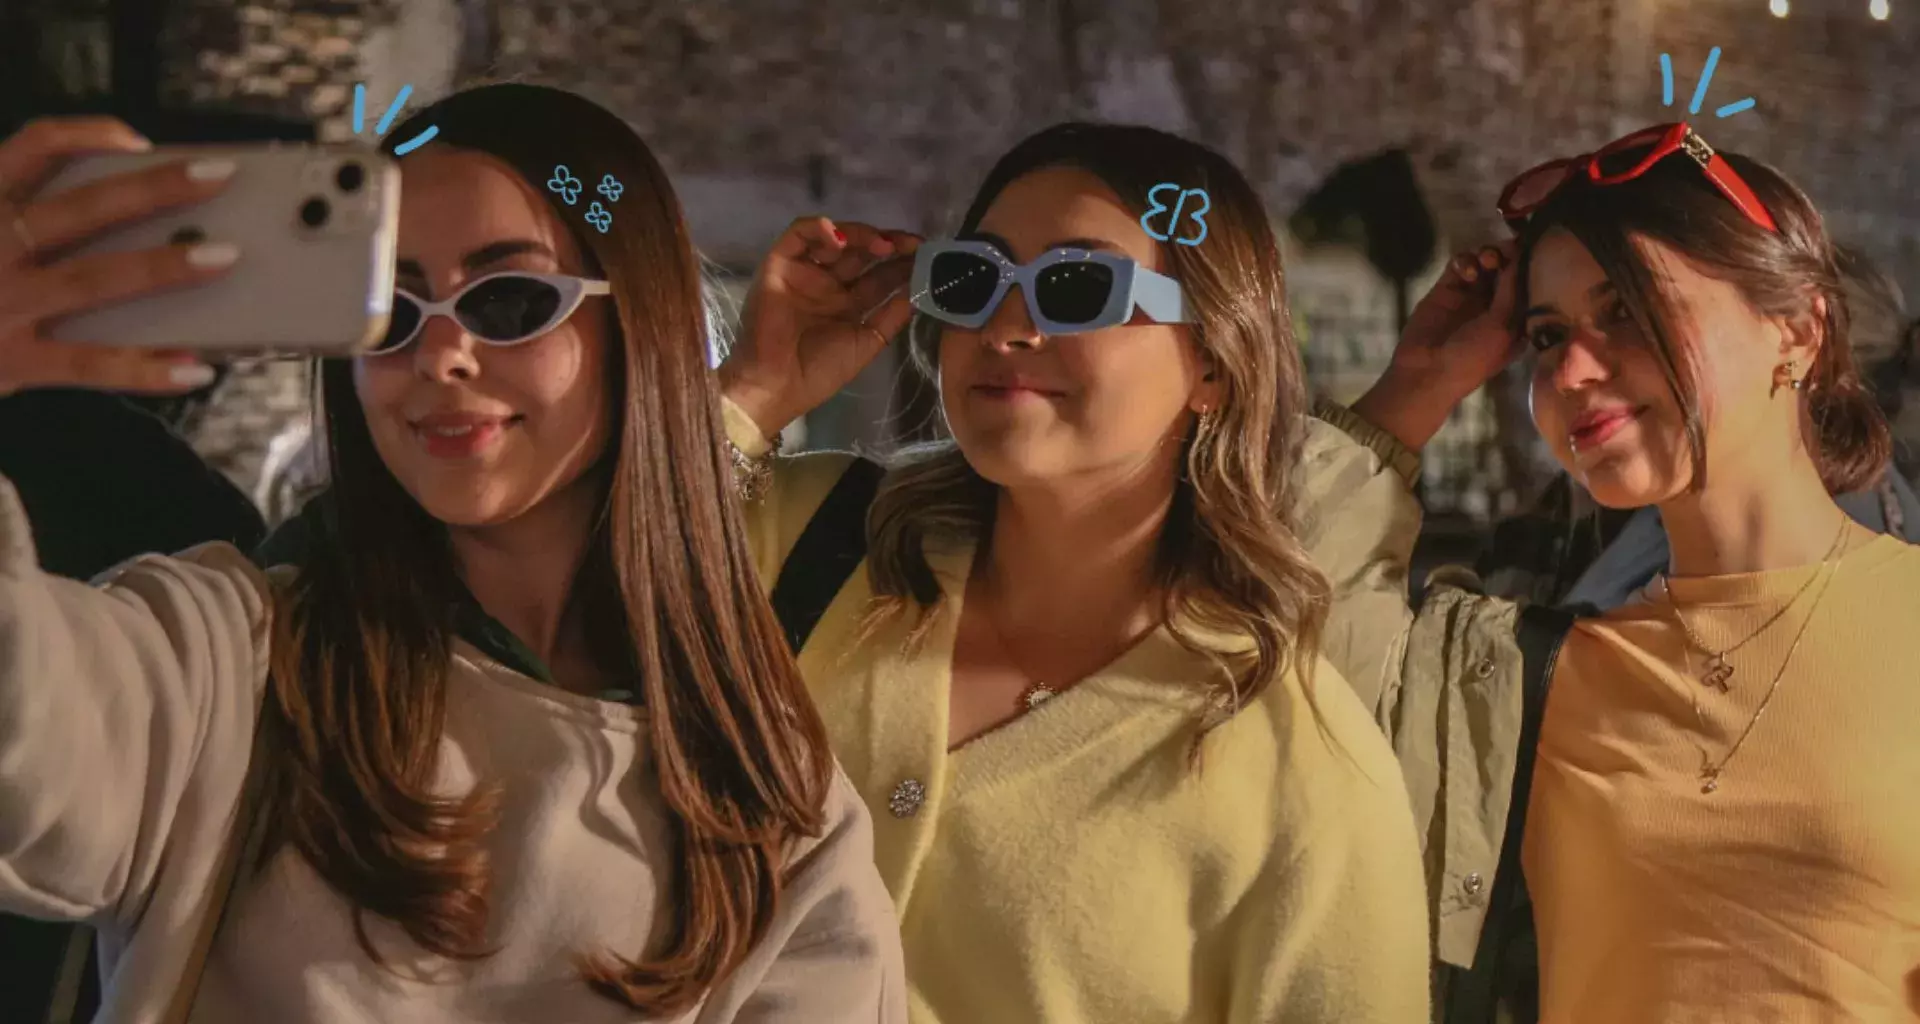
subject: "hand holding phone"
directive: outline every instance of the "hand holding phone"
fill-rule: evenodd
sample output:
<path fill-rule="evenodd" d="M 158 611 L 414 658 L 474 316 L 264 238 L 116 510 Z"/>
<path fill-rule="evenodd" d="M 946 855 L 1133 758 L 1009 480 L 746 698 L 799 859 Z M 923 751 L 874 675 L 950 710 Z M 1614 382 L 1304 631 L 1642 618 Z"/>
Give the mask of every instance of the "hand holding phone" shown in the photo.
<path fill-rule="evenodd" d="M 161 164 L 51 198 L 35 198 L 42 185 L 67 160 L 90 154 L 147 152 L 152 145 L 123 123 L 112 118 L 55 118 L 34 121 L 0 143 L 0 395 L 29 387 L 72 386 L 155 393 L 179 393 L 210 382 L 214 371 L 193 355 L 172 351 L 74 343 L 54 339 L 45 328 L 50 321 L 144 294 L 211 281 L 226 273 L 237 252 L 216 242 L 200 246 L 165 245 L 153 248 L 57 257 L 60 252 L 111 227 L 216 196 L 227 184 L 219 175 L 192 174 L 184 163 Z"/>
<path fill-rule="evenodd" d="M 166 147 L 149 153 L 100 155 L 70 163 L 42 192 L 51 200 L 150 167 L 183 161 L 188 169 L 216 167 L 231 172 L 231 184 L 202 204 L 164 211 L 85 242 L 79 255 L 134 251 L 170 244 L 192 247 L 208 243 L 237 245 L 244 255 L 228 274 L 191 289 L 153 294 L 67 318 L 51 327 L 55 339 L 152 348 L 184 348 L 232 356 L 257 352 L 342 356 L 362 353 L 384 336 L 392 299 L 400 181 L 392 160 L 360 145 L 268 144 Z"/>

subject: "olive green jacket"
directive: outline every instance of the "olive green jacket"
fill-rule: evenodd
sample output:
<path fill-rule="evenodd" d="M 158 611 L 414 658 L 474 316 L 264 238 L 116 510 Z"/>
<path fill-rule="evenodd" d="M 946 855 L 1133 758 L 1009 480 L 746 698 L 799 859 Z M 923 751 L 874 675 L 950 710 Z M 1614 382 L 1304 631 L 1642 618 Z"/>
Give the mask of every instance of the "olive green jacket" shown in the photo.
<path fill-rule="evenodd" d="M 1408 606 L 1408 573 L 1423 514 L 1411 488 L 1419 472 L 1419 457 L 1346 408 L 1323 402 L 1316 408 L 1301 461 L 1299 523 L 1302 541 L 1333 584 L 1334 601 L 1325 635 L 1325 654 L 1373 708 L 1378 722 L 1390 736 L 1410 792 L 1427 868 L 1436 960 L 1455 968 L 1471 968 L 1487 914 L 1508 821 L 1521 734 L 1523 657 L 1516 636 L 1518 604 L 1483 594 L 1472 573 L 1451 567 L 1432 574 L 1418 610 Z"/>

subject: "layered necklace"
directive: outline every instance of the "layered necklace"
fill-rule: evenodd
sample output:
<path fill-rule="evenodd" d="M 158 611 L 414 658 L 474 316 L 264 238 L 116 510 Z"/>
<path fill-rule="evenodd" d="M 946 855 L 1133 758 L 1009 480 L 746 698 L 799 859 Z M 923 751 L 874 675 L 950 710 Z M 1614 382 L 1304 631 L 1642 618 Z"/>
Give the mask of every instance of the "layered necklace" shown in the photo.
<path fill-rule="evenodd" d="M 1756 630 L 1731 647 L 1716 652 L 1706 646 L 1688 626 L 1669 588 L 1665 588 L 1673 616 L 1694 649 L 1709 655 L 1707 669 L 1697 677 L 1702 684 L 1726 693 L 1733 670 L 1724 657 L 1754 638 L 1780 619 L 1804 595 L 1815 580 L 1824 580 L 1758 706 L 1725 754 L 1716 760 L 1703 742 L 1695 741 L 1702 758 L 1698 778 L 1701 793 L 1710 795 L 1718 790 L 1722 775 L 1757 726 L 1775 695 L 1816 614 L 1820 603 L 1840 568 L 1834 557 L 1840 550 L 1850 520 L 1843 512 L 1840 528 L 1826 555 L 1790 600 Z M 1691 696 L 1698 729 L 1703 737 L 1707 732 L 1707 724 L 1699 693 L 1695 691 Z"/>
<path fill-rule="evenodd" d="M 1692 628 L 1681 613 L 1677 602 L 1672 601 L 1670 589 L 1668 595 L 1674 618 L 1692 647 L 1708 657 L 1696 677 L 1699 682 L 1724 694 L 1728 692 L 1736 669 L 1726 660 L 1728 656 L 1765 632 L 1798 603 L 1821 573 L 1816 569 L 1795 593 L 1791 599 L 1753 631 L 1730 646 L 1716 651 L 1704 642 Z M 1843 512 L 1840 527 L 1819 565 L 1823 567 L 1831 560 L 1843 541 L 1849 519 Z"/>

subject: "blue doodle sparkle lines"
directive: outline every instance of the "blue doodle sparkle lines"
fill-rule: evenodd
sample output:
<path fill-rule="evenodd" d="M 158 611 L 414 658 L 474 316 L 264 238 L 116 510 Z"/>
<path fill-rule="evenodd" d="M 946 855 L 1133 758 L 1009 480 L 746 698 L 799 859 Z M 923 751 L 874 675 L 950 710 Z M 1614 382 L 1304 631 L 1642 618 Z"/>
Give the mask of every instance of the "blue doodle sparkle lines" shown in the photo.
<path fill-rule="evenodd" d="M 1163 242 L 1171 240 L 1180 245 L 1197 246 L 1207 237 L 1209 229 L 1204 217 L 1211 207 L 1210 198 L 1204 189 L 1182 189 L 1180 185 L 1169 182 L 1159 184 L 1150 189 L 1148 195 L 1151 206 L 1140 218 L 1141 227 L 1150 237 Z M 1190 196 L 1198 196 L 1201 206 L 1189 213 L 1200 230 L 1196 237 L 1173 237 L 1180 229 L 1180 216 Z M 1150 223 L 1156 214 L 1170 209 L 1159 198 L 1162 192 L 1176 189 L 1180 193 L 1167 219 L 1165 232 L 1157 231 Z"/>
<path fill-rule="evenodd" d="M 1688 114 L 1697 114 L 1701 108 L 1721 55 L 1721 48 L 1715 46 L 1710 52 L 1691 100 Z M 1663 106 L 1671 107 L 1674 103 L 1674 83 L 1672 59 L 1669 53 L 1661 53 L 1659 59 L 1663 84 Z M 1752 108 L 1757 102 L 1751 97 L 1747 97 L 1722 106 L 1715 111 L 1716 117 L 1725 118 Z"/>
<path fill-rule="evenodd" d="M 566 164 L 557 164 L 553 174 L 546 184 L 548 190 L 558 195 L 570 206 L 576 205 L 584 188 L 583 182 L 573 174 Z M 610 230 L 613 215 L 597 200 L 592 200 L 583 217 L 603 235 Z M 617 203 L 624 192 L 624 186 L 611 174 L 604 175 L 595 191 L 605 197 L 609 203 Z"/>
<path fill-rule="evenodd" d="M 375 136 L 384 136 L 412 93 L 413 87 L 409 84 L 402 88 L 375 127 Z M 352 127 L 355 135 L 362 134 L 364 127 L 366 88 L 364 83 L 356 83 L 353 95 Z M 394 151 L 394 157 L 405 156 L 438 135 L 438 125 L 430 125 L 419 134 L 397 146 Z"/>

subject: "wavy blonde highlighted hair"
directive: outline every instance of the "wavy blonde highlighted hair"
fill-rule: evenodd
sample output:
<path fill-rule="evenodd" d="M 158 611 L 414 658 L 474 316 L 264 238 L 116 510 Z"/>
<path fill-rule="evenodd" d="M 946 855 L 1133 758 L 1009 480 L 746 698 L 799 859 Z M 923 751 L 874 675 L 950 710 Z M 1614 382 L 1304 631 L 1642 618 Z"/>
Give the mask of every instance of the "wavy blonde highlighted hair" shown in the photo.
<path fill-rule="evenodd" d="M 1190 332 L 1225 388 L 1214 416 L 1200 419 L 1184 442 L 1183 469 L 1152 567 L 1169 627 L 1178 641 L 1197 653 L 1212 654 L 1184 624 L 1251 639 L 1252 656 L 1227 662 L 1197 740 L 1294 668 L 1309 691 L 1331 597 L 1328 580 L 1312 562 L 1295 533 L 1293 470 L 1303 438 L 1309 398 L 1285 294 L 1280 251 L 1262 203 L 1239 171 L 1222 155 L 1181 137 L 1145 127 L 1064 122 L 1017 144 L 989 173 L 962 221 L 961 233 L 975 229 L 996 197 L 1016 178 L 1047 167 L 1072 166 L 1102 179 L 1136 214 L 1148 211 L 1148 190 L 1165 181 L 1207 191 L 1211 203 L 1204 242 L 1196 246 L 1163 243 L 1167 274 L 1180 281 L 1196 321 Z M 990 535 L 998 487 L 976 473 L 952 439 L 907 447 L 899 452 L 869 514 L 869 576 L 876 599 L 863 632 L 897 615 L 918 614 L 909 645 L 923 637 L 942 601 L 942 593 L 922 549 L 926 542 L 982 540 Z M 937 381 L 940 324 L 921 317 L 909 328 L 911 363 L 928 381 Z"/>

